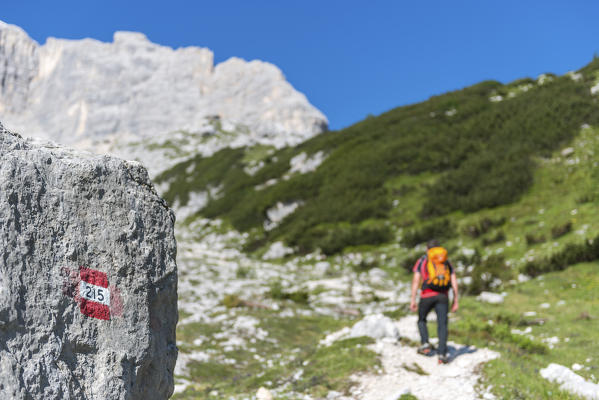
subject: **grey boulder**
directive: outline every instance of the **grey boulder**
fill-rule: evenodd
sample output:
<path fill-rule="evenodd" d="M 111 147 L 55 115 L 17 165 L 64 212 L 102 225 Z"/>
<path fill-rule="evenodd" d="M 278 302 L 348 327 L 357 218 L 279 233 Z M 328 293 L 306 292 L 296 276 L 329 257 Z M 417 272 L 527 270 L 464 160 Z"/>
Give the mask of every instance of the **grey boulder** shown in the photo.
<path fill-rule="evenodd" d="M 177 356 L 175 329 L 177 321 L 177 272 L 173 214 L 153 189 L 146 172 L 139 164 L 108 157 L 76 152 L 49 144 L 36 144 L 8 132 L 0 125 L 0 399 L 166 399 L 174 392 L 173 371 Z"/>

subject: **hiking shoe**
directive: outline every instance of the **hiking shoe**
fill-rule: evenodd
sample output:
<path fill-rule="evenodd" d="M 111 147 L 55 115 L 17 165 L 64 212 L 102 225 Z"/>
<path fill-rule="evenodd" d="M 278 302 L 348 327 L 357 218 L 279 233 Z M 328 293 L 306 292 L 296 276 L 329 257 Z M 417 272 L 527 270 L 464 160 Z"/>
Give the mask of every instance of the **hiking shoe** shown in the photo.
<path fill-rule="evenodd" d="M 430 356 L 433 354 L 434 348 L 430 343 L 426 343 L 422 345 L 417 349 L 418 354 L 421 354 L 426 356 Z"/>
<path fill-rule="evenodd" d="M 445 364 L 449 363 L 450 360 L 448 355 L 446 354 L 442 355 L 439 355 L 438 362 L 440 364 Z"/>

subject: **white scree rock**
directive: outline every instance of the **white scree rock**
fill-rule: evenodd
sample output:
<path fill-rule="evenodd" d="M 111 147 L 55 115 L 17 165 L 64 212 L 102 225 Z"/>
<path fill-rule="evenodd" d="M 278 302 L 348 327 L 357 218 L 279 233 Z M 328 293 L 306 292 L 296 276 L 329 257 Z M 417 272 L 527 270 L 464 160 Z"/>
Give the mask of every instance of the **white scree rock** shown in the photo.
<path fill-rule="evenodd" d="M 500 304 L 504 302 L 504 297 L 506 297 L 502 294 L 498 294 L 496 293 L 483 291 L 477 296 L 477 300 L 485 302 L 492 304 Z"/>
<path fill-rule="evenodd" d="M 257 392 L 256 397 L 257 400 L 273 400 L 273 397 L 270 391 L 267 389 L 261 386 Z"/>
<path fill-rule="evenodd" d="M 373 314 L 365 317 L 354 325 L 351 329 L 349 336 L 354 337 L 366 336 L 377 339 L 389 338 L 395 340 L 399 339 L 400 335 L 399 331 L 397 327 L 390 318 L 380 314 Z"/>
<path fill-rule="evenodd" d="M 175 329 L 177 321 L 177 286 L 176 245 L 174 237 L 174 216 L 151 186 L 145 170 L 137 164 L 105 156 L 82 154 L 56 146 L 35 144 L 5 130 L 0 123 L 0 271 L 0 399 L 91 399 L 95 400 L 128 399 L 166 399 L 174 389 L 173 372 L 177 356 Z"/>
<path fill-rule="evenodd" d="M 585 379 L 568 368 L 559 364 L 551 363 L 545 368 L 540 370 L 541 376 L 547 380 L 560 384 L 561 389 L 590 400 L 599 400 L 599 384 L 595 384 L 587 381 Z"/>

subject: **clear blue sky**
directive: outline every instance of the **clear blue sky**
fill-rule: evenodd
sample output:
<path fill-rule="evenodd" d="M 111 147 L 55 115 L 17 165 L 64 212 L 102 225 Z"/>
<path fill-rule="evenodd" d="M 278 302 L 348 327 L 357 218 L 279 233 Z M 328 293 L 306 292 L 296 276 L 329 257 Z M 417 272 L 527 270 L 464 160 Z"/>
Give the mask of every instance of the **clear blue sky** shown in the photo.
<path fill-rule="evenodd" d="M 599 50 L 599 2 L 594 0 L 546 1 L 507 0 L 437 1 L 269 0 L 171 1 L 105 0 L 50 1 L 46 0 L 2 0 L 0 20 L 20 26 L 41 44 L 49 36 L 74 39 L 88 37 L 110 42 L 115 30 L 143 31 L 153 42 L 175 47 L 195 45 L 213 49 L 217 63 L 233 56 L 272 62 L 281 68 L 289 81 L 329 118 L 331 129 L 338 129 L 359 121 L 369 114 L 378 114 L 395 107 L 424 100 L 431 96 L 489 79 L 505 82 L 527 76 L 535 77 L 544 72 L 563 73 L 584 66 Z"/>

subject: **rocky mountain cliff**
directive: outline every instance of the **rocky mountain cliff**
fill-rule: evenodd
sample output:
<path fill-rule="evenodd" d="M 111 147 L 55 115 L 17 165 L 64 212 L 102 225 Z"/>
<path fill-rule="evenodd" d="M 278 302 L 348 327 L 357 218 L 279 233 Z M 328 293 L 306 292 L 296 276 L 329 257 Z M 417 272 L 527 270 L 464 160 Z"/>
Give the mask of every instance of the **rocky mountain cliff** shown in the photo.
<path fill-rule="evenodd" d="M 327 129 L 327 119 L 286 81 L 281 71 L 274 65 L 259 61 L 245 61 L 236 57 L 214 66 L 213 52 L 205 48 L 191 47 L 175 49 L 151 43 L 142 33 L 116 32 L 112 43 L 104 43 L 93 39 L 67 40 L 49 38 L 44 45 L 39 45 L 20 28 L 0 21 L 0 118 L 7 128 L 81 148 L 89 149 L 124 138 L 134 141 L 150 137 L 165 136 L 177 130 L 192 132 L 205 131 L 206 121 L 217 119 L 230 130 L 241 130 L 247 137 L 246 143 L 263 143 L 279 147 L 298 143 Z"/>
<path fill-rule="evenodd" d="M 59 147 L 35 144 L 5 130 L 0 123 L 0 288 L 0 399 L 166 399 L 173 391 L 173 373 L 177 355 L 175 328 L 177 321 L 177 272 L 173 214 L 153 189 L 145 169 L 136 163 L 103 156 L 79 153 Z"/>

